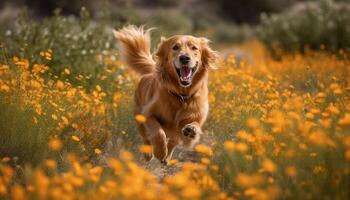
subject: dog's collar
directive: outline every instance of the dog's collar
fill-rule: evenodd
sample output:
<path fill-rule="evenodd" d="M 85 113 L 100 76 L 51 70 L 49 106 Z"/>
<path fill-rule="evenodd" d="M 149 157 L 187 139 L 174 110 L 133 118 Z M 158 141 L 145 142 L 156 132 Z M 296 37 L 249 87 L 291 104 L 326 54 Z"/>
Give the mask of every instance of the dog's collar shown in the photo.
<path fill-rule="evenodd" d="M 169 94 L 170 93 L 176 97 L 182 102 L 184 102 L 190 99 L 196 94 L 198 90 L 193 93 L 194 94 L 188 95 L 179 94 L 169 90 Z"/>

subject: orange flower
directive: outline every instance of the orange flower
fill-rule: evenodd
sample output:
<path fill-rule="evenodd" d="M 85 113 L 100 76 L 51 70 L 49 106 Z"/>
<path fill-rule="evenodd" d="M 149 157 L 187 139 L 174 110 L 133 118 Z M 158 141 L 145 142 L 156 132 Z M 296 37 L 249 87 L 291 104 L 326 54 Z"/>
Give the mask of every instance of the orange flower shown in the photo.
<path fill-rule="evenodd" d="M 70 74 L 70 70 L 66 68 L 65 67 L 64 72 L 65 74 L 69 75 Z"/>
<path fill-rule="evenodd" d="M 61 150 L 62 146 L 63 146 L 61 140 L 55 137 L 50 139 L 48 144 L 50 149 L 54 151 L 58 151 Z"/>
<path fill-rule="evenodd" d="M 150 145 L 142 145 L 139 147 L 139 151 L 143 153 L 150 154 L 152 154 L 153 150 L 152 146 Z"/>
<path fill-rule="evenodd" d="M 144 115 L 139 114 L 135 116 L 135 120 L 139 123 L 144 123 L 148 120 L 147 119 Z"/>
<path fill-rule="evenodd" d="M 51 169 L 55 169 L 57 166 L 57 164 L 55 160 L 51 159 L 47 159 L 46 161 L 45 159 L 45 166 Z"/>
<path fill-rule="evenodd" d="M 100 149 L 96 148 L 95 147 L 94 152 L 98 155 L 100 155 L 102 152 Z"/>
<path fill-rule="evenodd" d="M 212 149 L 207 146 L 200 144 L 195 146 L 195 150 L 200 153 L 208 156 L 212 156 L 213 154 Z"/>
<path fill-rule="evenodd" d="M 266 171 L 270 173 L 272 173 L 276 172 L 277 168 L 277 166 L 270 160 L 267 159 L 263 161 L 262 164 L 262 168 Z"/>
<path fill-rule="evenodd" d="M 56 87 L 60 89 L 64 89 L 64 83 L 62 81 L 58 80 L 56 83 Z"/>
<path fill-rule="evenodd" d="M 21 200 L 26 199 L 25 194 L 23 187 L 17 184 L 13 186 L 12 189 L 12 199 L 15 200 Z"/>
<path fill-rule="evenodd" d="M 257 129 L 259 126 L 259 121 L 257 119 L 253 118 L 249 118 L 246 123 L 246 126 L 249 128 L 253 129 Z"/>
<path fill-rule="evenodd" d="M 171 165 L 175 165 L 180 161 L 176 159 L 173 159 L 169 161 L 168 164 Z"/>
<path fill-rule="evenodd" d="M 96 89 L 99 93 L 100 91 L 101 93 L 102 89 L 100 85 L 96 85 Z"/>
<path fill-rule="evenodd" d="M 225 141 L 224 143 L 224 147 L 226 151 L 233 151 L 235 148 L 235 142 L 231 141 Z"/>
<path fill-rule="evenodd" d="M 241 143 L 236 143 L 235 150 L 236 148 L 236 151 L 243 153 L 247 151 L 248 149 L 248 145 L 244 143 L 239 142 Z"/>
<path fill-rule="evenodd" d="M 343 118 L 341 118 L 338 122 L 338 124 L 343 126 L 350 125 L 350 113 L 346 113 Z"/>
<path fill-rule="evenodd" d="M 257 186 L 262 184 L 263 182 L 264 184 L 264 177 L 262 175 L 256 174 L 251 174 L 241 173 L 239 174 L 238 174 L 235 180 L 235 182 L 238 186 L 246 188 L 251 187 Z"/>
<path fill-rule="evenodd" d="M 80 141 L 80 138 L 77 136 L 73 135 L 72 137 L 71 135 L 72 140 L 78 142 Z"/>
<path fill-rule="evenodd" d="M 290 177 L 295 177 L 297 174 L 297 169 L 293 166 L 290 166 L 286 167 L 285 171 L 286 175 L 288 175 Z"/>
<path fill-rule="evenodd" d="M 4 84 L 2 86 L 1 84 L 0 91 L 3 92 L 9 92 L 10 88 L 8 85 Z"/>
<path fill-rule="evenodd" d="M 201 163 L 202 163 L 206 165 L 210 164 L 211 160 L 210 162 L 210 159 L 206 158 L 201 158 Z"/>

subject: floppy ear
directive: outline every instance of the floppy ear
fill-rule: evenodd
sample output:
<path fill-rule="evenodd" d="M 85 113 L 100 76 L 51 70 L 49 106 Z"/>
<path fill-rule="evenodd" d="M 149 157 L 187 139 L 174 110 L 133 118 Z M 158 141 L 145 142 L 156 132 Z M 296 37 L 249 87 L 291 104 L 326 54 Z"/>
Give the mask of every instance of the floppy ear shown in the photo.
<path fill-rule="evenodd" d="M 158 45 L 157 49 L 155 53 L 156 59 L 160 66 L 162 66 L 166 61 L 167 63 L 168 58 L 167 57 L 167 45 L 166 40 L 168 40 L 164 37 L 161 37 L 161 40 L 159 44 Z"/>
<path fill-rule="evenodd" d="M 161 35 L 160 42 L 164 42 L 166 39 L 163 35 L 162 37 Z"/>
<path fill-rule="evenodd" d="M 201 58 L 202 64 L 205 68 L 210 69 L 215 69 L 217 68 L 215 65 L 218 61 L 220 57 L 219 56 L 218 52 L 211 49 L 209 45 L 210 41 L 206 38 L 202 38 L 204 37 L 200 38 L 201 42 Z"/>

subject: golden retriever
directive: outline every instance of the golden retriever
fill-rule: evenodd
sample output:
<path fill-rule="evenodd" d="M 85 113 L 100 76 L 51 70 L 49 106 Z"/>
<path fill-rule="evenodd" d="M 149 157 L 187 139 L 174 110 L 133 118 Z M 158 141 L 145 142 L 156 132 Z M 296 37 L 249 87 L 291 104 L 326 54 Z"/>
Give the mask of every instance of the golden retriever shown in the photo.
<path fill-rule="evenodd" d="M 179 143 L 190 148 L 198 141 L 202 132 L 201 128 L 207 117 L 209 107 L 208 102 L 208 91 L 207 82 L 209 70 L 213 69 L 219 54 L 208 46 L 209 40 L 202 37 L 196 37 L 188 35 L 176 35 L 166 39 L 162 37 L 155 54 L 155 61 L 150 53 L 150 29 L 146 30 L 142 27 L 138 27 L 130 25 L 118 31 L 114 31 L 114 35 L 118 41 L 122 60 L 141 76 L 135 95 L 135 114 L 140 114 L 145 116 L 147 120 L 143 123 L 137 123 L 138 129 L 146 145 L 151 145 L 153 150 L 153 154 L 143 154 L 148 162 L 154 156 L 164 164 L 170 160 L 174 149 Z"/>

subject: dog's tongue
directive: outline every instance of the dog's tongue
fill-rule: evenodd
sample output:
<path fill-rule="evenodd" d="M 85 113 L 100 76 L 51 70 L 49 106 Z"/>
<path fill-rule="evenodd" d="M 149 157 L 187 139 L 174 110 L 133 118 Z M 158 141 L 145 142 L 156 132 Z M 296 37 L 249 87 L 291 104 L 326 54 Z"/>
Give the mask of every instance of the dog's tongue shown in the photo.
<path fill-rule="evenodd" d="M 180 70 L 180 74 L 183 79 L 189 79 L 190 77 L 191 69 L 187 67 L 181 67 Z"/>

